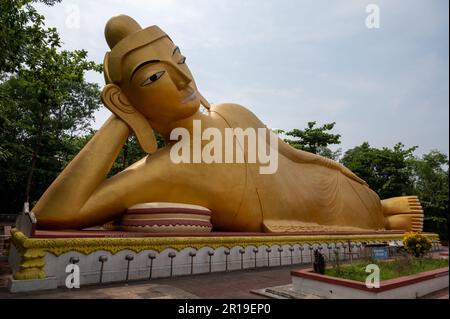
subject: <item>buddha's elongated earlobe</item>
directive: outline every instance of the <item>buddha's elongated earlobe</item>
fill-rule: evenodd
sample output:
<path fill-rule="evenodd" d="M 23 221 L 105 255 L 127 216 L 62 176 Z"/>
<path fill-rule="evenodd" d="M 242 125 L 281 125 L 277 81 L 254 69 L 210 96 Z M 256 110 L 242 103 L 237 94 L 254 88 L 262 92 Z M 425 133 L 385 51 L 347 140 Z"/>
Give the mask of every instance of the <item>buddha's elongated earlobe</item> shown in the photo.
<path fill-rule="evenodd" d="M 127 98 L 122 92 L 119 86 L 112 84 L 107 84 L 104 88 L 101 95 L 102 101 L 108 109 L 121 119 L 133 130 L 140 145 L 144 152 L 151 154 L 157 150 L 157 142 L 151 126 L 146 118 L 131 105 Z"/>
<path fill-rule="evenodd" d="M 198 92 L 198 93 L 200 97 L 200 101 L 203 106 L 208 110 L 210 110 L 210 106 L 211 107 L 208 101 L 204 98 L 200 92 Z"/>

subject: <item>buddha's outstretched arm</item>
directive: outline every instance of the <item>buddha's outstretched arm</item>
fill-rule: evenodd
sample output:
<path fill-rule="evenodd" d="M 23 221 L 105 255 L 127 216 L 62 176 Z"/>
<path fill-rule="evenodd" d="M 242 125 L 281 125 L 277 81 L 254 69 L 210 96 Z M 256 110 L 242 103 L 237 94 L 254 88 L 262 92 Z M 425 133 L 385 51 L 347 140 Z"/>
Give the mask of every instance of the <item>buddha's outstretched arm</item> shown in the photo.
<path fill-rule="evenodd" d="M 33 212 L 37 215 L 38 223 L 43 227 L 51 227 L 58 224 L 58 221 L 69 216 L 76 219 L 79 211 L 106 176 L 113 164 L 130 133 L 129 127 L 120 119 L 113 114 L 79 153 L 67 166 L 51 185 L 33 208 Z"/>
<path fill-rule="evenodd" d="M 363 185 L 368 185 L 365 181 L 360 178 L 347 168 L 341 164 L 337 162 L 319 155 L 296 149 L 291 146 L 287 143 L 280 139 L 279 140 L 278 146 L 279 148 L 279 152 L 291 160 L 295 162 L 302 163 L 307 163 L 320 165 L 341 171 L 344 175 L 350 178 Z"/>
<path fill-rule="evenodd" d="M 339 163 L 330 159 L 318 155 L 293 148 L 293 147 L 278 137 L 278 149 L 279 153 L 288 158 L 294 162 L 308 164 L 314 164 L 335 169 L 341 172 L 346 176 L 359 183 L 366 185 L 368 184 L 356 175 L 346 167 Z M 246 108 L 237 104 L 224 103 L 216 105 L 212 108 L 212 112 L 219 114 L 227 122 L 230 127 L 239 127 L 243 125 L 249 127 L 256 127 L 260 128 L 265 126 L 258 117 Z"/>

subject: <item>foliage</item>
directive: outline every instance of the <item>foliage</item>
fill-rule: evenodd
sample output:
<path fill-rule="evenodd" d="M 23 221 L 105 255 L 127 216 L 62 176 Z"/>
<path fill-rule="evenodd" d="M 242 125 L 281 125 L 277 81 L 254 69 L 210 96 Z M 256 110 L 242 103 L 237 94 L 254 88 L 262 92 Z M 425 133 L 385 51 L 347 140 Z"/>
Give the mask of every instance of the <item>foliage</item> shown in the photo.
<path fill-rule="evenodd" d="M 414 258 L 403 249 L 399 251 L 399 253 L 395 255 L 395 261 L 392 265 L 392 270 L 398 273 L 403 273 L 407 271 L 411 266 L 414 261 L 413 260 Z"/>
<path fill-rule="evenodd" d="M 314 249 L 314 257 L 313 268 L 315 273 L 324 274 L 325 274 L 325 266 L 326 268 L 325 260 L 324 256 L 316 249 L 315 251 Z"/>
<path fill-rule="evenodd" d="M 341 267 L 339 259 L 339 250 L 335 248 L 333 251 L 333 256 L 330 261 L 331 261 L 332 268 L 337 272 L 339 273 Z"/>
<path fill-rule="evenodd" d="M 413 162 L 414 180 L 414 193 L 418 195 L 425 214 L 424 223 L 424 230 L 438 233 L 443 240 L 448 240 L 449 206 L 449 169 L 449 165 L 448 156 L 437 150 L 433 150 L 417 159 Z"/>
<path fill-rule="evenodd" d="M 448 260 L 425 258 L 411 258 L 409 259 L 390 261 L 377 261 L 376 263 L 380 270 L 380 280 L 386 280 L 428 271 L 436 269 L 448 267 Z M 325 272 L 326 275 L 336 277 L 365 282 L 366 278 L 368 274 L 365 270 L 369 262 L 365 261 L 358 261 L 348 265 L 342 265 L 338 271 L 334 268 L 327 268 Z"/>
<path fill-rule="evenodd" d="M 36 56 L 36 51 L 41 50 L 48 45 L 53 46 L 59 46 L 59 38 L 55 28 L 51 28 L 47 29 L 43 28 L 44 24 L 44 17 L 38 13 L 32 5 L 33 2 L 41 2 L 47 5 L 54 5 L 62 0 L 43 0 L 39 1 L 25 0 L 0 0 L 0 48 L 0 73 L 3 78 L 4 73 L 15 73 L 25 66 L 33 65 L 33 61 Z"/>
<path fill-rule="evenodd" d="M 403 243 L 404 247 L 407 252 L 415 257 L 421 257 L 427 253 L 431 248 L 431 242 L 428 238 L 421 234 L 417 233 L 406 233 L 403 239 Z"/>
<path fill-rule="evenodd" d="M 0 85 L 0 93 L 2 97 L 0 101 L 0 146 L 2 153 L 0 176 L 2 182 L 0 186 L 2 197 L 15 199 L 2 202 L 10 203 L 9 209 L 17 210 L 22 206 L 21 202 L 28 199 L 30 190 L 32 198 L 38 198 L 62 168 L 68 156 L 72 154 L 75 147 L 71 144 L 76 138 L 76 134 L 87 129 L 93 117 L 94 112 L 100 105 L 98 85 L 87 83 L 83 79 L 79 81 L 67 80 L 65 76 L 71 77 L 73 71 L 65 69 L 65 63 L 62 61 L 59 76 L 54 75 L 54 80 L 46 79 L 45 84 L 41 86 L 35 80 L 28 80 L 26 76 L 15 76 Z M 50 91 L 41 88 L 46 85 L 53 85 L 55 89 Z"/>
<path fill-rule="evenodd" d="M 327 145 L 340 144 L 340 136 L 342 135 L 327 133 L 334 128 L 336 122 L 324 124 L 322 127 L 315 127 L 316 123 L 316 121 L 308 122 L 307 126 L 304 130 L 296 129 L 289 131 L 278 130 L 278 133 L 284 133 L 285 135 L 294 137 L 294 139 L 287 139 L 283 140 L 295 148 L 316 154 L 328 157 L 332 159 L 337 159 L 340 155 L 340 150 L 334 152 L 329 149 Z"/>
<path fill-rule="evenodd" d="M 368 183 L 371 188 L 378 193 L 381 198 L 387 198 L 414 194 L 413 183 L 413 171 L 411 163 L 415 160 L 413 154 L 417 147 L 406 148 L 402 143 L 396 144 L 392 149 L 385 147 L 379 149 L 371 147 L 367 141 L 361 145 L 346 151 L 341 161 L 344 165 Z"/>
<path fill-rule="evenodd" d="M 102 66 L 87 60 L 87 52 L 83 50 L 68 51 L 60 50 L 60 39 L 55 29 L 44 29 L 43 24 L 44 18 L 38 14 L 29 1 L 1 1 L 2 36 L 2 56 L 0 68 L 3 81 L 0 85 L 0 160 L 2 164 L 0 170 L 0 194 L 3 204 L 2 208 L 9 212 L 20 211 L 23 202 L 38 198 L 56 176 L 76 148 L 72 143 L 76 139 L 76 135 L 88 130 L 94 113 L 100 106 L 99 85 L 86 82 L 84 75 L 86 71 L 101 71 Z M 59 1 L 42 1 L 48 5 Z"/>

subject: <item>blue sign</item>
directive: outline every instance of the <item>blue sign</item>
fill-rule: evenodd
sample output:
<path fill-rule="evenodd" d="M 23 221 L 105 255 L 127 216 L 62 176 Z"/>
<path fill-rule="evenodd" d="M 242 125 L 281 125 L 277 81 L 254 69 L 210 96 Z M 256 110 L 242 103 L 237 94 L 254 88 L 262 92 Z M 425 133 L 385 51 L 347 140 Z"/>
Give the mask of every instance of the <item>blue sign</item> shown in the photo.
<path fill-rule="evenodd" d="M 373 258 L 377 260 L 389 259 L 389 252 L 388 247 L 374 247 L 372 251 Z"/>

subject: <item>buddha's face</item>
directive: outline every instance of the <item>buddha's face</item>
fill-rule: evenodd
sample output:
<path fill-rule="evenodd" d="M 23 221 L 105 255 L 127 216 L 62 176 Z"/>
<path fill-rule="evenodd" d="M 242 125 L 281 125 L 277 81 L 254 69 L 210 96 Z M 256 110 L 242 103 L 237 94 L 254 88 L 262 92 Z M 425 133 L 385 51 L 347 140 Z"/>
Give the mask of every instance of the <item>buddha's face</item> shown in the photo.
<path fill-rule="evenodd" d="M 149 120 L 163 123 L 167 123 L 190 116 L 196 112 L 200 105 L 200 96 L 190 71 L 186 63 L 186 58 L 182 55 L 180 50 L 168 37 L 164 37 L 127 55 L 123 61 L 123 72 L 124 78 L 121 87 L 133 106 Z"/>

